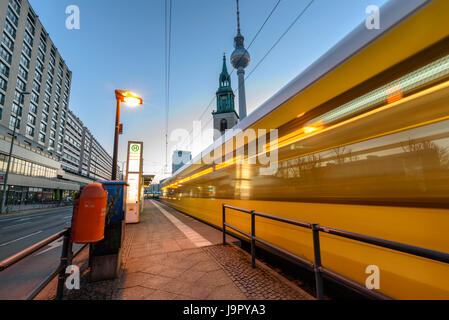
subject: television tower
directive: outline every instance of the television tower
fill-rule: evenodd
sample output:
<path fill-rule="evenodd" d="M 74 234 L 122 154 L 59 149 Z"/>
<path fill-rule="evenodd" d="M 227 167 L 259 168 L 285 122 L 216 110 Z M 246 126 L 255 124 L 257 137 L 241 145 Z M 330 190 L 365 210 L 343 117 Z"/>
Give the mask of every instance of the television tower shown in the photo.
<path fill-rule="evenodd" d="M 247 115 L 246 103 L 245 84 L 244 80 L 245 76 L 245 69 L 249 64 L 250 60 L 250 56 L 248 52 L 244 46 L 244 38 L 240 32 L 240 19 L 239 4 L 239 0 L 236 0 L 237 4 L 237 35 L 234 39 L 234 47 L 235 49 L 231 56 L 231 63 L 235 69 L 237 69 L 238 80 L 239 94 L 239 116 L 240 120 L 244 119 Z"/>

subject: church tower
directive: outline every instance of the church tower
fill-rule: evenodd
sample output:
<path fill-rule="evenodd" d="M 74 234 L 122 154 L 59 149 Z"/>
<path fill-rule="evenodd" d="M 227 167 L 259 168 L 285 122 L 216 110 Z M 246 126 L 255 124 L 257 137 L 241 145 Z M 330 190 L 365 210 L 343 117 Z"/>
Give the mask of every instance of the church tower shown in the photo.
<path fill-rule="evenodd" d="M 213 117 L 215 133 L 214 131 L 214 141 L 224 134 L 227 129 L 230 129 L 235 126 L 238 122 L 239 118 L 235 110 L 234 100 L 235 96 L 231 87 L 231 78 L 227 70 L 226 62 L 226 58 L 224 55 L 223 60 L 223 68 L 219 78 L 219 88 L 216 93 L 217 103 L 217 110 L 212 113 Z"/>

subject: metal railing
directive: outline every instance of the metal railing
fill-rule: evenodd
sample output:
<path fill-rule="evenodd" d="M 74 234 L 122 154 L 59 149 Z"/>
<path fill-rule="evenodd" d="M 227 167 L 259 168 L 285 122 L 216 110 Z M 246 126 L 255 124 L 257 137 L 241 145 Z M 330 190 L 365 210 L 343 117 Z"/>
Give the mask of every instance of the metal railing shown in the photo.
<path fill-rule="evenodd" d="M 332 271 L 322 266 L 321 260 L 320 237 L 321 232 L 389 249 L 445 263 L 449 263 L 449 254 L 441 252 L 396 242 L 373 237 L 350 232 L 327 227 L 314 223 L 308 223 L 245 209 L 223 204 L 222 208 L 223 222 L 222 226 L 223 232 L 223 244 L 226 244 L 226 228 L 229 228 L 249 238 L 251 245 L 252 268 L 256 268 L 256 241 L 282 253 L 289 257 L 294 258 L 314 271 L 316 296 L 319 300 L 323 300 L 323 275 L 360 292 L 370 297 L 378 299 L 391 299 L 391 298 L 376 291 L 367 288 L 358 283 Z M 268 242 L 256 236 L 255 221 L 256 216 L 289 224 L 312 230 L 314 258 L 314 262 L 298 256 L 286 250 Z M 248 233 L 233 226 L 226 222 L 226 208 L 237 211 L 246 213 L 251 215 L 251 233 Z"/>
<path fill-rule="evenodd" d="M 72 259 L 83 249 L 79 250 L 74 256 L 72 250 L 72 243 L 70 240 L 71 228 L 67 228 L 43 240 L 5 260 L 0 263 L 0 272 L 5 270 L 10 267 L 51 243 L 62 237 L 63 237 L 63 244 L 59 267 L 49 275 L 36 287 L 26 296 L 25 300 L 31 300 L 35 298 L 43 288 L 48 285 L 53 278 L 58 275 L 58 280 L 57 291 L 55 299 L 57 300 L 61 300 L 63 296 L 63 292 L 66 275 L 66 268 L 72 264 Z"/>

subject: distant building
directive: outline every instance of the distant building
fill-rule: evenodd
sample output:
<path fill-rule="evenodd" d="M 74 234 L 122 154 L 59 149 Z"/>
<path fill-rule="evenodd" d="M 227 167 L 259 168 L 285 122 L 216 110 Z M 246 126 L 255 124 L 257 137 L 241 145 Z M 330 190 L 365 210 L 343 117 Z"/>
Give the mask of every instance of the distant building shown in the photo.
<path fill-rule="evenodd" d="M 16 137 L 8 179 L 8 204 L 19 204 L 60 200 L 80 187 L 79 182 L 61 179 L 62 170 L 60 162 L 63 155 L 63 148 L 71 85 L 72 74 L 54 44 L 27 0 L 0 1 L 0 173 L 3 178 L 7 165 L 10 141 L 14 127 L 16 127 Z M 31 94 L 22 95 L 23 91 Z"/>
<path fill-rule="evenodd" d="M 174 173 L 183 166 L 191 160 L 192 158 L 191 152 L 187 151 L 175 150 L 172 157 L 172 173 Z"/>
<path fill-rule="evenodd" d="M 222 71 L 219 78 L 219 88 L 216 93 L 217 105 L 217 110 L 212 113 L 213 117 L 214 136 L 214 140 L 216 140 L 225 133 L 226 130 L 230 129 L 235 126 L 239 122 L 239 118 L 235 110 L 235 106 L 234 102 L 235 96 L 232 89 L 231 84 L 231 78 L 227 71 L 226 62 L 226 58 L 224 55 L 223 60 L 223 64 Z"/>
<path fill-rule="evenodd" d="M 16 134 L 7 184 L 8 188 L 7 199 L 8 204 L 21 204 L 59 200 L 70 196 L 73 191 L 79 190 L 81 186 L 98 179 L 110 179 L 112 168 L 112 158 L 91 135 L 89 131 L 69 109 L 72 74 L 31 6 L 27 0 L 1 0 L 0 6 L 0 181 L 4 178 L 7 166 L 10 142 L 15 125 Z M 21 92 L 30 92 L 24 96 Z"/>
<path fill-rule="evenodd" d="M 93 136 L 87 127 L 85 127 L 83 123 L 73 112 L 69 110 L 64 141 L 64 148 L 62 161 L 61 161 L 63 169 L 68 172 L 93 180 L 110 180 L 112 175 L 112 158 L 104 149 Z"/>

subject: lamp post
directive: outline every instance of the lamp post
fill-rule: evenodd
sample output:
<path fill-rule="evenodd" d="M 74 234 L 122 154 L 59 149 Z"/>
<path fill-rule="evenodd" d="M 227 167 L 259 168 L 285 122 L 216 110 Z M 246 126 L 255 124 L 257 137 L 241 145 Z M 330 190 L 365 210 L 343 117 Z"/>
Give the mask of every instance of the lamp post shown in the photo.
<path fill-rule="evenodd" d="M 4 209 L 6 204 L 6 196 L 7 192 L 6 190 L 7 186 L 7 182 L 10 168 L 12 155 L 13 148 L 16 131 L 18 116 L 18 111 L 15 116 L 15 118 L 13 132 L 11 140 L 7 166 L 4 178 L 3 185 L 2 198 L 0 202 L 0 213 L 4 213 Z M 19 109 L 21 105 L 21 104 L 24 99 L 24 96 L 30 94 L 30 92 L 20 92 L 19 101 Z"/>
<path fill-rule="evenodd" d="M 114 143 L 113 158 L 112 167 L 112 180 L 117 180 L 117 172 L 118 150 L 118 146 L 120 131 L 120 111 L 122 102 L 127 104 L 131 106 L 135 106 L 141 104 L 143 104 L 143 100 L 135 94 L 131 92 L 122 90 L 115 90 L 116 99 L 117 103 L 116 110 L 116 119 L 115 124 Z"/>

